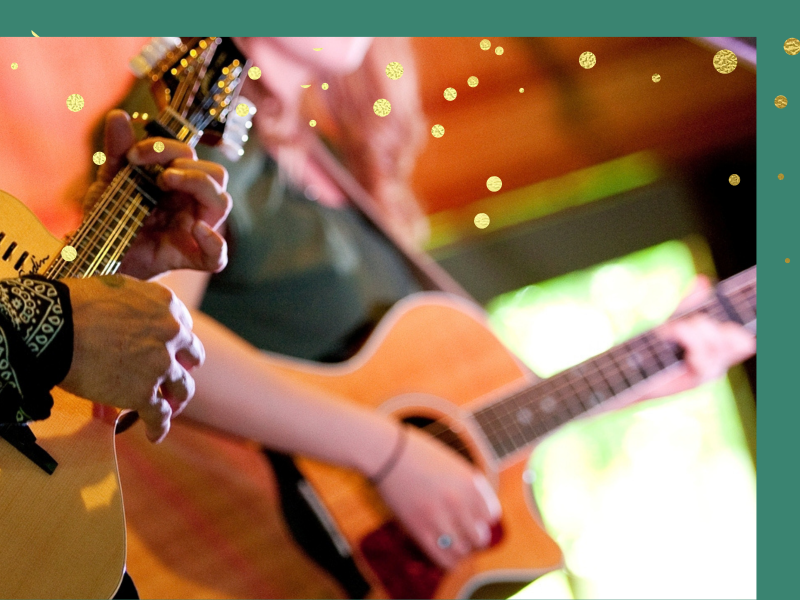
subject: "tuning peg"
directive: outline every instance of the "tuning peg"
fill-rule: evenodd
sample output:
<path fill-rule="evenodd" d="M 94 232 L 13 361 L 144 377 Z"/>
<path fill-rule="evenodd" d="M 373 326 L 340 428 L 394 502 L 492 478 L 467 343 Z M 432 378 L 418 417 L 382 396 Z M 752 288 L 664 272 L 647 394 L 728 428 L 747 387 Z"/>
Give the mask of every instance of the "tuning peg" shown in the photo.
<path fill-rule="evenodd" d="M 256 113 L 256 108 L 253 102 L 246 98 L 240 95 L 235 104 L 244 104 L 249 108 L 247 116 L 240 116 L 236 111 L 234 106 L 231 106 L 226 118 L 225 125 L 225 130 L 219 148 L 226 158 L 234 162 L 238 160 L 244 153 L 243 146 L 249 137 L 250 129 L 252 126 L 252 115 Z"/>
<path fill-rule="evenodd" d="M 154 37 L 148 44 L 144 46 L 141 52 L 129 61 L 129 68 L 139 79 L 146 75 L 171 51 L 181 45 L 181 39 L 178 37 Z"/>

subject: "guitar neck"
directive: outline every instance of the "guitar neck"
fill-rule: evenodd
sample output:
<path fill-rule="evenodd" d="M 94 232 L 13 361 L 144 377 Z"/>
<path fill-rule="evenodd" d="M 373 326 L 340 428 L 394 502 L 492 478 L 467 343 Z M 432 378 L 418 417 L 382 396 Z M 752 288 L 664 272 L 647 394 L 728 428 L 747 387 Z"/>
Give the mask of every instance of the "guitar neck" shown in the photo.
<path fill-rule="evenodd" d="M 532 444 L 555 429 L 607 403 L 627 391 L 639 386 L 656 375 L 682 363 L 682 349 L 675 344 L 661 339 L 655 332 L 651 331 L 638 336 L 587 361 L 478 410 L 471 415 L 490 444 L 499 461 Z M 756 266 L 751 268 L 719 284 L 713 297 L 699 307 L 676 315 L 674 319 L 702 313 L 720 321 L 734 321 L 756 333 Z"/>
<path fill-rule="evenodd" d="M 118 172 L 69 243 L 76 250 L 76 257 L 69 262 L 59 255 L 50 265 L 44 274 L 48 278 L 83 277 L 114 274 L 119 268 L 122 260 L 148 215 L 157 205 L 163 194 L 155 181 L 165 168 L 159 165 L 137 166 L 127 165 Z M 200 140 L 204 129 L 215 117 L 220 109 L 221 94 L 208 94 L 194 107 L 196 96 L 218 44 L 202 42 L 201 51 L 192 50 L 191 60 L 182 60 L 179 66 L 183 77 L 170 96 L 170 102 L 147 127 L 148 134 L 174 139 L 194 148 Z M 223 70 L 224 82 L 232 81 L 238 74 Z M 225 98 L 232 90 L 227 87 Z"/>

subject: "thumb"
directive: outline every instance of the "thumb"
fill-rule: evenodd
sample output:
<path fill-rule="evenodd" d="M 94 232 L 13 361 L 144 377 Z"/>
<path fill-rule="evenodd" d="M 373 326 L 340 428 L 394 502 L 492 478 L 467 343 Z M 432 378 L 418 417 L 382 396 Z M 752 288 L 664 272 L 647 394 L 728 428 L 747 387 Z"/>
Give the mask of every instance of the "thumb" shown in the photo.
<path fill-rule="evenodd" d="M 130 118 L 125 111 L 117 109 L 109 112 L 105 121 L 104 145 L 106 157 L 106 161 L 101 168 L 101 179 L 111 179 L 121 166 L 125 155 L 136 140 L 134 131 L 130 123 Z"/>

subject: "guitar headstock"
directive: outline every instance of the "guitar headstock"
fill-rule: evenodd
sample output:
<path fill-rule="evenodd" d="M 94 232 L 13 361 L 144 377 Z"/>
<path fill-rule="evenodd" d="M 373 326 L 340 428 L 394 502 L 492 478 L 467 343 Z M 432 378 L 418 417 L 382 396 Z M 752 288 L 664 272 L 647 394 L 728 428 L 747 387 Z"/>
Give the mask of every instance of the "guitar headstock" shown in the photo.
<path fill-rule="evenodd" d="M 210 145 L 222 144 L 233 159 L 240 155 L 242 135 L 234 136 L 226 133 L 226 124 L 234 116 L 241 88 L 249 63 L 229 38 L 210 37 L 206 38 L 154 38 L 130 64 L 134 73 L 149 79 L 159 111 L 173 116 L 176 123 L 152 122 L 146 127 L 151 134 L 169 135 L 190 143 L 198 141 Z M 237 118 L 237 129 L 250 129 Z M 231 145 L 235 146 L 237 136 L 240 144 L 232 149 Z"/>

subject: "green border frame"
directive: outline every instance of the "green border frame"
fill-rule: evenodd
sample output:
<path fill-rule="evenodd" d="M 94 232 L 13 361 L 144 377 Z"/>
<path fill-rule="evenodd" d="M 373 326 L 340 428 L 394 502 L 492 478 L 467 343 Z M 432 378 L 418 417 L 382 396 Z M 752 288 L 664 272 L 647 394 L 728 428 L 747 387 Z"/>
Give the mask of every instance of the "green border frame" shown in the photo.
<path fill-rule="evenodd" d="M 797 451 L 792 440 L 800 409 L 791 374 L 794 340 L 800 339 L 800 321 L 789 318 L 799 281 L 790 274 L 800 266 L 800 254 L 795 229 L 800 211 L 797 182 L 800 178 L 800 160 L 790 152 L 798 144 L 800 100 L 800 55 L 792 57 L 783 52 L 783 43 L 788 37 L 800 38 L 800 4 L 729 1 L 724 3 L 677 0 L 668 3 L 583 1 L 542 3 L 531 0 L 506 2 L 403 0 L 393 3 L 298 0 L 276 4 L 256 1 L 231 3 L 198 1 L 174 4 L 146 1 L 120 6 L 110 2 L 8 2 L 0 14 L 0 36 L 30 36 L 32 30 L 41 36 L 212 35 L 302 35 L 533 36 L 757 36 L 760 66 L 758 85 L 757 249 L 761 272 L 761 334 L 758 387 L 761 400 L 760 421 L 761 488 L 767 493 L 760 507 L 761 545 L 759 595 L 765 598 L 782 597 L 794 587 L 787 578 L 794 571 L 800 525 L 796 517 L 796 487 L 785 467 Z M 788 106 L 780 111 L 772 104 L 777 94 L 788 97 Z M 778 172 L 786 174 L 783 182 L 777 179 Z"/>

